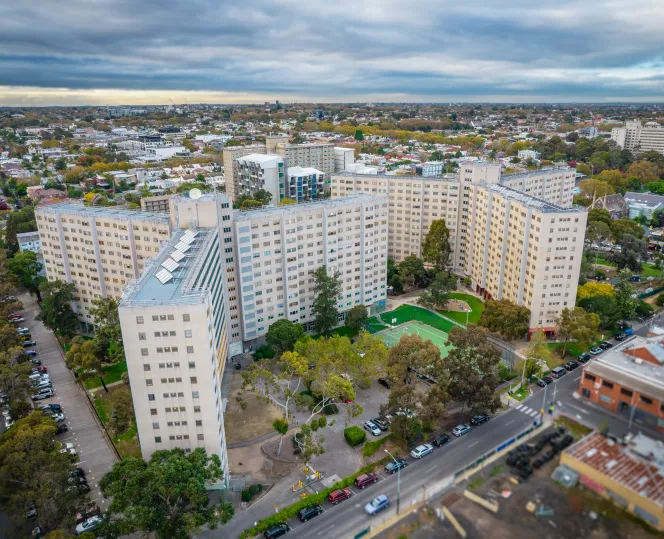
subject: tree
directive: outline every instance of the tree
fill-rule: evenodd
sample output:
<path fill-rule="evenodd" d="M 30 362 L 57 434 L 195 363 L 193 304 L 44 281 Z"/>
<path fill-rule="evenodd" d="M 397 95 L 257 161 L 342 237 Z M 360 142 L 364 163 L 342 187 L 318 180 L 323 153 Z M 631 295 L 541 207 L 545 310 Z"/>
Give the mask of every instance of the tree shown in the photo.
<path fill-rule="evenodd" d="M 68 368 L 72 370 L 81 372 L 81 377 L 86 378 L 96 376 L 100 376 L 102 372 L 101 368 L 102 366 L 102 351 L 100 350 L 99 343 L 95 340 L 86 340 L 81 337 L 77 336 L 72 339 L 70 347 L 66 354 L 66 360 Z"/>
<path fill-rule="evenodd" d="M 114 298 L 109 297 L 107 298 L 99 298 L 93 299 L 89 312 L 93 317 L 96 325 L 95 332 L 95 339 L 102 354 L 103 359 L 115 362 L 124 360 L 124 352 L 118 308 L 118 300 Z"/>
<path fill-rule="evenodd" d="M 426 272 L 423 261 L 414 255 L 409 255 L 398 265 L 399 275 L 403 282 L 410 286 L 414 286 L 416 282 L 423 278 L 425 276 Z"/>
<path fill-rule="evenodd" d="M 529 328 L 530 316 L 530 312 L 526 307 L 515 304 L 505 299 L 503 300 L 488 300 L 479 322 L 479 325 L 501 335 L 506 338 L 511 340 L 525 337 Z"/>
<path fill-rule="evenodd" d="M 26 361 L 26 356 L 17 342 L 11 345 L 1 343 L 0 349 L 0 390 L 5 394 L 10 417 L 15 420 L 25 416 L 32 411 L 29 400 L 33 387 L 29 379 L 31 371 L 31 364 Z"/>
<path fill-rule="evenodd" d="M 355 140 L 360 141 L 364 140 L 364 135 L 362 129 L 356 129 L 354 136 Z"/>
<path fill-rule="evenodd" d="M 583 195 L 594 200 L 614 193 L 614 189 L 609 184 L 604 181 L 593 179 L 585 179 L 580 182 L 579 186 Z"/>
<path fill-rule="evenodd" d="M 446 225 L 445 219 L 440 219 L 432 222 L 422 245 L 422 254 L 425 261 L 433 265 L 439 273 L 448 269 L 451 252 L 451 248 L 449 238 L 449 231 Z"/>
<path fill-rule="evenodd" d="M 610 186 L 613 192 L 625 193 L 627 187 L 626 185 L 626 181 L 622 173 L 618 170 L 604 170 L 597 176 L 597 180 L 605 182 L 609 186 Z"/>
<path fill-rule="evenodd" d="M 640 162 L 635 162 L 630 165 L 627 171 L 627 176 L 638 178 L 642 184 L 652 182 L 656 182 L 660 180 L 660 171 L 658 166 L 654 163 L 647 161 L 638 161 Z"/>
<path fill-rule="evenodd" d="M 354 332 L 358 332 L 362 327 L 364 323 L 368 317 L 368 313 L 367 308 L 363 305 L 356 305 L 350 309 L 345 320 L 345 326 L 349 328 Z"/>
<path fill-rule="evenodd" d="M 65 158 L 61 157 L 56 160 L 55 165 L 55 170 L 60 172 L 61 171 L 65 170 L 67 167 L 67 163 Z"/>
<path fill-rule="evenodd" d="M 500 406 L 500 400 L 495 390 L 499 383 L 498 367 L 501 357 L 501 353 L 488 342 L 488 330 L 471 324 L 466 328 L 455 327 L 449 332 L 447 346 L 452 346 L 445 361 L 445 367 L 449 375 L 449 394 L 452 399 L 463 403 L 464 408 L 468 407 L 475 413 L 489 412 L 493 414 Z"/>
<path fill-rule="evenodd" d="M 37 227 L 33 206 L 27 206 L 21 209 L 10 212 L 7 217 L 5 233 L 5 239 L 10 253 L 16 253 L 18 250 L 18 241 L 16 235 L 19 233 L 32 232 L 37 231 Z"/>
<path fill-rule="evenodd" d="M 283 436 L 286 435 L 289 429 L 289 425 L 287 421 L 282 418 L 276 418 L 272 424 L 274 429 L 280 436 L 279 446 L 277 452 L 278 457 L 281 453 L 283 439 Z"/>
<path fill-rule="evenodd" d="M 35 293 L 39 302 L 41 302 L 41 295 L 39 289 L 39 285 L 43 278 L 39 274 L 43 265 L 38 261 L 35 253 L 31 251 L 23 251 L 25 252 L 16 253 L 13 258 L 8 260 L 6 266 L 7 271 L 16 277 L 21 284 L 32 294 Z"/>
<path fill-rule="evenodd" d="M 393 289 L 393 293 L 398 294 L 402 293 L 404 288 L 402 279 L 401 278 L 398 274 L 396 274 L 392 276 L 393 277 L 389 280 L 389 284 Z"/>
<path fill-rule="evenodd" d="M 285 198 L 281 200 L 278 205 L 280 206 L 291 205 L 297 204 L 297 201 L 293 199 L 287 198 Z"/>
<path fill-rule="evenodd" d="M 641 225 L 630 219 L 619 219 L 611 222 L 611 232 L 616 242 L 620 242 L 625 234 L 629 234 L 639 239 L 643 238 L 645 232 Z"/>
<path fill-rule="evenodd" d="M 270 326 L 266 335 L 266 342 L 274 351 L 277 356 L 286 351 L 292 351 L 296 341 L 305 334 L 304 329 L 301 324 L 285 319 L 280 319 Z"/>
<path fill-rule="evenodd" d="M 211 505 L 206 487 L 219 481 L 223 476 L 220 458 L 215 454 L 208 456 L 203 448 L 197 448 L 188 455 L 181 449 L 155 451 L 148 463 L 132 456 L 116 463 L 98 484 L 105 498 L 113 498 L 100 531 L 101 536 L 115 537 L 134 533 L 153 534 L 160 539 L 184 539 L 201 526 L 205 525 L 213 529 L 228 516 L 228 507 Z"/>
<path fill-rule="evenodd" d="M 579 306 L 583 308 L 586 312 L 598 314 L 600 320 L 600 327 L 605 328 L 613 327 L 618 318 L 618 311 L 616 299 L 614 295 L 596 295 L 594 296 L 586 297 L 577 302 Z"/>
<path fill-rule="evenodd" d="M 43 300 L 41 306 L 41 311 L 36 318 L 44 323 L 49 329 L 70 335 L 74 332 L 78 324 L 76 316 L 72 309 L 71 304 L 74 299 L 75 284 L 56 280 L 57 281 L 43 281 L 40 285 L 40 289 L 43 296 Z"/>
<path fill-rule="evenodd" d="M 609 239 L 611 235 L 611 230 L 609 225 L 602 221 L 593 221 L 588 224 L 586 232 L 586 239 L 590 240 L 592 243 L 597 242 L 601 242 L 605 241 Z"/>
<path fill-rule="evenodd" d="M 606 296 L 615 297 L 613 286 L 607 283 L 590 282 L 578 287 L 577 292 L 577 302 L 581 301 L 587 298 L 591 298 L 597 296 Z"/>
<path fill-rule="evenodd" d="M 634 293 L 633 287 L 631 283 L 632 272 L 628 269 L 624 269 L 617 273 L 618 282 L 614 285 L 617 310 L 620 319 L 623 323 L 628 320 L 632 320 L 636 315 L 636 307 L 637 303 L 636 299 L 632 297 Z"/>
<path fill-rule="evenodd" d="M 324 333 L 330 330 L 337 325 L 339 315 L 337 307 L 338 298 L 341 293 L 341 281 L 338 273 L 332 276 L 328 275 L 326 266 L 324 265 L 313 271 L 315 295 L 312 308 L 312 312 L 315 317 L 314 328 L 319 333 Z"/>
<path fill-rule="evenodd" d="M 611 260 L 617 264 L 618 269 L 628 268 L 634 272 L 639 272 L 642 268 L 641 260 L 647 257 L 647 246 L 645 241 L 641 240 L 630 234 L 623 234 L 619 243 L 621 249 L 614 252 L 611 256 Z"/>
<path fill-rule="evenodd" d="M 258 201 L 263 205 L 269 205 L 272 198 L 272 194 L 264 189 L 259 189 L 253 194 L 252 199 Z"/>
<path fill-rule="evenodd" d="M 457 280 L 456 276 L 446 272 L 439 272 L 429 288 L 423 291 L 418 299 L 418 304 L 422 305 L 430 309 L 439 308 L 444 308 L 447 304 L 449 292 L 456 290 Z"/>
<path fill-rule="evenodd" d="M 588 211 L 588 223 L 595 222 L 603 222 L 608 225 L 611 225 L 612 221 L 611 216 L 608 210 L 601 208 L 593 208 Z"/>
<path fill-rule="evenodd" d="M 590 345 L 597 339 L 597 331 L 599 327 L 600 319 L 598 315 L 594 313 L 587 313 L 582 307 L 574 307 L 574 309 L 564 308 L 558 323 L 558 337 L 562 340 L 564 344 L 562 352 L 563 359 L 566 354 L 567 346 L 570 340 L 576 341 L 580 346 L 585 347 Z"/>
<path fill-rule="evenodd" d="M 74 459 L 71 455 L 60 453 L 60 445 L 55 439 L 56 424 L 52 419 L 44 415 L 38 410 L 26 417 L 20 419 L 0 437 L 0 498 L 5 513 L 16 520 L 18 524 L 23 525 L 26 509 L 33 503 L 37 511 L 37 520 L 45 531 L 66 526 L 76 507 L 77 495 L 71 492 L 66 492 L 69 475 L 74 468 Z"/>
<path fill-rule="evenodd" d="M 240 209 L 253 209 L 260 208 L 264 205 L 259 201 L 251 199 L 245 199 L 240 206 Z"/>
<path fill-rule="evenodd" d="M 132 396 L 130 388 L 125 386 L 114 388 L 114 391 L 109 393 L 108 398 L 110 402 L 111 408 L 109 427 L 113 436 L 117 436 L 128 431 L 135 419 Z"/>
<path fill-rule="evenodd" d="M 292 144 L 303 144 L 306 142 L 306 138 L 304 136 L 301 131 L 295 131 L 292 136 L 290 140 L 291 145 Z"/>

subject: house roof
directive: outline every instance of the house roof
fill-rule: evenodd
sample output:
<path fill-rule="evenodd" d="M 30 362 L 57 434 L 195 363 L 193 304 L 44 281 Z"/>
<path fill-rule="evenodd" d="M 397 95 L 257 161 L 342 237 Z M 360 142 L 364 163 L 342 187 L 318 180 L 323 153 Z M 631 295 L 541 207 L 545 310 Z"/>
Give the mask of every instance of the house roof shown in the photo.
<path fill-rule="evenodd" d="M 653 206 L 660 205 L 664 205 L 664 196 L 647 193 L 626 192 L 624 196 L 625 200 L 629 202 L 635 202 Z"/>

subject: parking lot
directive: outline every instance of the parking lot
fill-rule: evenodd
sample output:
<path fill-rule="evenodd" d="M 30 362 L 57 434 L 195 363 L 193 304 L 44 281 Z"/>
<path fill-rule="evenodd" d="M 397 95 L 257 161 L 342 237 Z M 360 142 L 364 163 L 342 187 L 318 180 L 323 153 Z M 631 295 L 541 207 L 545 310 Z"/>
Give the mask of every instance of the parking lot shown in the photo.
<path fill-rule="evenodd" d="M 66 366 L 63 353 L 53 333 L 45 328 L 43 324 L 35 319 L 38 309 L 35 300 L 27 295 L 19 297 L 24 306 L 23 314 L 25 321 L 21 325 L 29 328 L 33 339 L 38 344 L 32 349 L 38 352 L 37 357 L 48 370 L 55 393 L 52 398 L 34 402 L 35 409 L 44 404 L 60 404 L 63 410 L 68 431 L 57 437 L 62 443 L 73 443 L 79 459 L 79 466 L 84 469 L 91 490 L 88 494 L 90 501 L 95 501 L 103 510 L 109 503 L 102 497 L 98 484 L 103 475 L 111 469 L 117 458 L 114 452 L 104 437 L 85 395 Z"/>

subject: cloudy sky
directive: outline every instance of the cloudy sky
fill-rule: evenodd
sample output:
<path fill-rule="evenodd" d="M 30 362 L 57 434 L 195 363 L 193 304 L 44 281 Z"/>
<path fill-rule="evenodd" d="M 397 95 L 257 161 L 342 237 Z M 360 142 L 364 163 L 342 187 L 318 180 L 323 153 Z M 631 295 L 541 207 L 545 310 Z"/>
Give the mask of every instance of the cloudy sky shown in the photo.
<path fill-rule="evenodd" d="M 445 0 L 243 0 L 17 0 L 0 2 L 0 105 L 133 104 L 199 102 L 235 103 L 280 101 L 664 101 L 664 0 L 472 0 L 464 2 Z"/>

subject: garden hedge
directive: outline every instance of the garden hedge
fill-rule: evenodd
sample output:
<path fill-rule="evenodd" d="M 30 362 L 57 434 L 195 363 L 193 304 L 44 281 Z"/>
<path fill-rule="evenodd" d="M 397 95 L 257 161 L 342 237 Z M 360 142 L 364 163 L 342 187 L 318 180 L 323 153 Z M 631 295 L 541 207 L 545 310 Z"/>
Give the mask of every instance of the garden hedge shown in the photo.
<path fill-rule="evenodd" d="M 344 429 L 344 437 L 348 444 L 352 446 L 356 446 L 364 443 L 366 438 L 366 434 L 364 430 L 357 426 L 351 426 Z"/>

